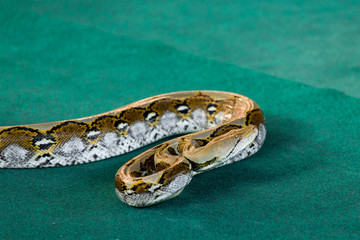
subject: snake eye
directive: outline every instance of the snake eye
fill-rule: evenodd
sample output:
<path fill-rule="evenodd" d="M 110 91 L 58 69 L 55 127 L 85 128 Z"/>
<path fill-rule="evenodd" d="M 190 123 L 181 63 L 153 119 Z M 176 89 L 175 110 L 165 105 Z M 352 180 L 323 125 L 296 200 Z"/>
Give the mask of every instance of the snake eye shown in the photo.
<path fill-rule="evenodd" d="M 210 115 L 216 112 L 217 108 L 217 105 L 215 104 L 210 104 L 207 106 L 207 110 Z"/>
<path fill-rule="evenodd" d="M 158 116 L 158 114 L 154 112 L 146 112 L 144 115 L 146 121 L 150 122 L 151 123 L 155 122 Z"/>
<path fill-rule="evenodd" d="M 183 114 L 187 114 L 189 112 L 189 108 L 188 106 L 184 104 L 179 104 L 181 105 L 176 105 L 175 108 L 177 111 Z"/>

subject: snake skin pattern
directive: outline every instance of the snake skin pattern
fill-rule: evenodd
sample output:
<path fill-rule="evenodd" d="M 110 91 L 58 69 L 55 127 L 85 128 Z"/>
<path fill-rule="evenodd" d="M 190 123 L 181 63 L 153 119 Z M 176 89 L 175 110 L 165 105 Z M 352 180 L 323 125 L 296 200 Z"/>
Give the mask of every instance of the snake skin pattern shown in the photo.
<path fill-rule="evenodd" d="M 53 167 L 73 165 L 97 161 L 128 152 L 166 137 L 174 135 L 195 132 L 163 143 L 141 154 L 122 166 L 115 176 L 115 190 L 120 200 L 131 206 L 140 207 L 148 206 L 177 196 L 191 180 L 193 175 L 244 159 L 258 151 L 263 144 L 266 134 L 263 114 L 258 105 L 250 99 L 244 96 L 232 93 L 215 91 L 191 91 L 165 94 L 145 99 L 109 112 L 85 118 L 49 123 L 7 127 L 0 127 L 0 168 L 32 168 Z"/>

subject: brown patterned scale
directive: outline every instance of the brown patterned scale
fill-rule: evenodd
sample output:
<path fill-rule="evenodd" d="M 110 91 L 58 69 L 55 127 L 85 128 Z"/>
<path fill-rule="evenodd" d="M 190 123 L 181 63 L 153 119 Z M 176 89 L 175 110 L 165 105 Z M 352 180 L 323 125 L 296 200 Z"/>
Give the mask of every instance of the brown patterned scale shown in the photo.
<path fill-rule="evenodd" d="M 263 115 L 258 105 L 250 99 L 244 96 L 228 92 L 210 91 L 190 91 L 165 94 L 145 99 L 103 114 L 73 120 L 20 126 L 0 127 L 0 168 L 27 168 L 52 167 L 72 165 L 96 161 L 125 153 L 150 143 L 172 135 L 196 132 L 163 143 L 141 154 L 122 166 L 118 171 L 115 177 L 115 190 L 120 200 L 131 206 L 141 207 L 151 205 L 177 196 L 190 181 L 193 175 L 243 159 L 257 152 L 263 144 L 266 134 Z"/>

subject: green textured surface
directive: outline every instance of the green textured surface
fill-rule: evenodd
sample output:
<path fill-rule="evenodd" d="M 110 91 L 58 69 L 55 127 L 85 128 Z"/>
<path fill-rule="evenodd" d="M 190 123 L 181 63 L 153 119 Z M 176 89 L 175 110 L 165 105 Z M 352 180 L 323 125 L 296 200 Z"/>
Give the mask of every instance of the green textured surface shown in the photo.
<path fill-rule="evenodd" d="M 193 238 L 216 239 L 257 238 L 360 238 L 360 232 L 360 156 L 360 100 L 331 89 L 319 89 L 295 82 L 270 76 L 235 66 L 213 61 L 181 52 L 160 42 L 138 40 L 28 12 L 17 11 L 15 7 L 8 7 L 0 13 L 0 82 L 0 125 L 9 125 L 53 121 L 86 116 L 110 110 L 142 98 L 173 91 L 200 89 L 221 90 L 240 93 L 252 98 L 262 107 L 267 120 L 268 136 L 264 146 L 256 155 L 244 161 L 196 176 L 179 197 L 147 209 L 135 209 L 122 204 L 115 195 L 113 182 L 116 171 L 124 163 L 141 152 L 141 150 L 100 162 L 63 168 L 21 170 L 0 170 L 0 239 L 49 239 L 53 238 L 110 239 L 186 239 Z"/>
<path fill-rule="evenodd" d="M 121 36 L 128 36 L 136 39 L 149 40 L 159 40 L 182 51 L 215 60 L 251 69 L 282 78 L 289 79 L 318 87 L 336 89 L 352 96 L 360 97 L 360 1 L 318 0 L 309 1 L 297 0 L 242 0 L 238 1 L 230 0 L 199 0 L 185 1 L 181 0 L 163 1 L 90 0 L 84 1 L 65 0 L 57 1 L 39 0 L 35 1 L 13 0 L 6 0 L 14 9 L 38 14 L 43 16 L 97 29 L 101 31 Z"/>

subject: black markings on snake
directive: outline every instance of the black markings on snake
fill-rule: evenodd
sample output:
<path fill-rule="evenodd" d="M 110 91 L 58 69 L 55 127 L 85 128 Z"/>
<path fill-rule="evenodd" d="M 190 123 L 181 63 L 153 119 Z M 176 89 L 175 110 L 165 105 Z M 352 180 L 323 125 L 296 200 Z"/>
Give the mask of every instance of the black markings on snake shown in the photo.
<path fill-rule="evenodd" d="M 97 130 L 90 130 L 92 131 L 88 131 L 87 136 L 88 139 L 93 141 L 94 140 L 95 140 L 100 136 L 101 132 Z"/>
<path fill-rule="evenodd" d="M 180 105 L 176 105 L 175 107 L 177 111 L 183 114 L 187 114 L 189 111 L 189 106 L 188 106 L 185 104 L 178 104 Z"/>
<path fill-rule="evenodd" d="M 155 122 L 158 116 L 158 114 L 154 112 L 150 111 L 148 111 L 144 113 L 144 116 L 145 120 L 151 123 Z"/>
<path fill-rule="evenodd" d="M 55 137 L 49 134 L 45 135 L 44 135 L 40 133 L 34 137 L 32 141 L 32 144 L 39 147 L 40 150 L 44 150 L 49 149 L 52 145 L 56 144 L 56 142 Z"/>
<path fill-rule="evenodd" d="M 210 115 L 211 115 L 216 112 L 217 108 L 217 105 L 215 104 L 210 104 L 207 106 L 207 110 Z"/>
<path fill-rule="evenodd" d="M 115 123 L 116 127 L 117 130 L 121 132 L 125 132 L 129 126 L 129 124 L 125 122 L 120 120 L 121 121 L 118 121 Z"/>

